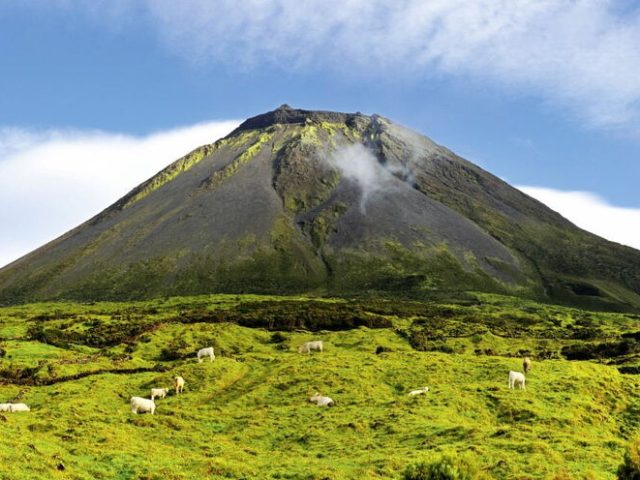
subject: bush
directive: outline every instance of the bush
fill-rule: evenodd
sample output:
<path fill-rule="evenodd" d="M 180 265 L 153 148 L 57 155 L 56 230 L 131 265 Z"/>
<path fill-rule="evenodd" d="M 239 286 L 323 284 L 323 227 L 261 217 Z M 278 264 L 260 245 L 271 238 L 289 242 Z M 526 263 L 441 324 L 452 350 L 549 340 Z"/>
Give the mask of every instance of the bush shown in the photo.
<path fill-rule="evenodd" d="M 30 340 L 34 340 L 61 348 L 70 348 L 71 344 L 81 344 L 93 347 L 101 348 L 115 346 L 124 343 L 132 343 L 136 337 L 155 328 L 157 324 L 149 323 L 137 323 L 128 321 L 107 323 L 96 319 L 90 319 L 85 322 L 87 329 L 82 332 L 69 331 L 54 327 L 46 327 L 41 323 L 34 323 L 28 328 L 27 336 Z"/>
<path fill-rule="evenodd" d="M 427 351 L 431 350 L 430 344 L 436 342 L 442 342 L 445 338 L 441 336 L 435 336 L 426 334 L 423 330 L 412 330 L 408 337 L 409 342 L 412 348 L 418 351 Z"/>
<path fill-rule="evenodd" d="M 188 347 L 189 347 L 187 343 L 183 338 L 179 337 L 174 339 L 165 347 L 160 351 L 160 361 L 173 361 L 182 359 L 186 357 L 190 352 L 187 351 Z"/>
<path fill-rule="evenodd" d="M 346 303 L 338 303 L 315 301 L 307 301 L 303 302 L 282 300 L 283 301 L 264 301 L 243 303 L 227 310 L 201 310 L 182 311 L 177 320 L 183 323 L 211 323 L 232 322 L 244 327 L 263 328 L 274 331 L 292 331 L 303 329 L 314 331 L 325 330 L 339 331 L 352 329 L 360 327 L 377 328 L 389 328 L 393 326 L 391 320 L 381 316 L 368 313 L 361 305 Z"/>
<path fill-rule="evenodd" d="M 81 343 L 81 338 L 77 333 L 71 332 L 65 332 L 56 327 L 46 328 L 41 324 L 37 323 L 30 326 L 27 331 L 27 337 L 28 339 L 66 349 L 70 348 L 72 343 Z"/>
<path fill-rule="evenodd" d="M 608 342 L 594 343 L 576 344 L 564 346 L 561 350 L 562 355 L 569 360 L 585 360 L 611 358 L 628 355 L 640 351 L 640 346 L 636 341 L 626 339 L 619 342 Z"/>
<path fill-rule="evenodd" d="M 38 374 L 45 364 L 41 363 L 34 367 L 26 367 L 22 368 L 13 365 L 9 365 L 0 369 L 0 378 L 8 381 L 12 383 L 28 384 L 32 385 L 36 383 Z"/>
<path fill-rule="evenodd" d="M 484 478 L 478 467 L 468 459 L 455 456 L 444 456 L 441 459 L 429 464 L 425 463 L 420 463 L 408 466 L 403 473 L 403 480 L 471 480 Z"/>
<path fill-rule="evenodd" d="M 412 347 L 413 348 L 418 351 L 436 351 L 450 354 L 455 353 L 463 353 L 464 347 L 459 347 L 457 352 L 453 346 L 447 344 L 446 339 L 442 336 L 437 335 L 433 336 L 429 336 L 424 330 L 413 330 L 409 336 L 409 342 Z"/>
<path fill-rule="evenodd" d="M 596 327 L 585 327 L 577 329 L 572 333 L 571 338 L 579 340 L 594 340 L 600 338 L 602 338 L 606 336 L 604 332 L 600 328 Z"/>
<path fill-rule="evenodd" d="M 637 438 L 629 445 L 625 454 L 623 462 L 618 469 L 617 474 L 617 478 L 620 480 L 640 480 L 640 438 Z"/>
<path fill-rule="evenodd" d="M 487 348 L 483 349 L 475 349 L 474 352 L 475 355 L 497 356 L 498 354 L 496 351 L 491 348 Z"/>
<path fill-rule="evenodd" d="M 152 323 L 143 323 L 140 318 L 134 318 L 128 321 L 118 322 L 109 322 L 95 321 L 91 322 L 90 327 L 85 331 L 81 342 L 89 346 L 98 348 L 114 346 L 124 343 L 129 343 L 137 337 L 146 332 L 153 330 L 157 326 Z"/>
<path fill-rule="evenodd" d="M 281 332 L 276 332 L 272 334 L 270 338 L 270 342 L 276 344 L 280 344 L 286 341 L 287 340 L 287 336 Z"/>
<path fill-rule="evenodd" d="M 618 371 L 622 374 L 631 374 L 636 375 L 640 374 L 640 366 L 638 365 L 633 365 L 629 366 L 624 366 L 618 367 Z"/>

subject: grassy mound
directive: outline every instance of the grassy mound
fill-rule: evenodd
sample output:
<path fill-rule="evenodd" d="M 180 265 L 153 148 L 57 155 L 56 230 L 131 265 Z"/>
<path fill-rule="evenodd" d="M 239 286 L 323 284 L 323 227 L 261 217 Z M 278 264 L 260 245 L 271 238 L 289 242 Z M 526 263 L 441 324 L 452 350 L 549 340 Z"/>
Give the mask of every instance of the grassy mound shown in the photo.
<path fill-rule="evenodd" d="M 462 477 L 472 470 L 475 478 L 614 478 L 630 440 L 636 436 L 639 424 L 638 377 L 619 372 L 636 365 L 636 337 L 640 322 L 636 315 L 592 313 L 524 302 L 510 298 L 477 294 L 462 301 L 436 303 L 369 301 L 365 304 L 347 300 L 256 296 L 217 296 L 178 298 L 138 303 L 38 304 L 0 309 L 0 402 L 26 402 L 33 409 L 27 413 L 0 414 L 0 479 L 113 479 L 279 478 L 289 479 L 424 478 L 430 470 Z M 173 375 L 186 378 L 185 394 L 158 400 L 156 416 L 130 414 L 128 400 L 133 395 L 148 397 L 150 387 L 170 386 Z M 507 371 L 521 369 L 521 355 L 535 358 L 525 390 L 507 390 Z M 326 348 L 323 354 L 299 355 L 296 346 L 310 339 L 323 339 Z M 197 363 L 194 351 L 207 344 L 216 346 L 216 362 Z M 316 390 L 335 399 L 335 408 L 318 408 L 307 401 Z M 426 395 L 408 397 L 408 390 L 429 385 Z M 335 321 L 336 312 L 351 320 L 343 331 Z M 590 360 L 566 360 L 580 348 Z M 265 323 L 254 329 L 242 325 L 259 325 L 257 312 L 265 313 Z M 622 342 L 629 344 L 623 349 L 601 347 Z"/>

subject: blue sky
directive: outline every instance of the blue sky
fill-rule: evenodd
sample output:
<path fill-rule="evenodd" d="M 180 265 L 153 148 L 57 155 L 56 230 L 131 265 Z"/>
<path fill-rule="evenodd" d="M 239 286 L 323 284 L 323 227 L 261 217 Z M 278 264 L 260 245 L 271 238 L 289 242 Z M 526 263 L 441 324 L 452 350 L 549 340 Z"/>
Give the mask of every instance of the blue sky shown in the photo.
<path fill-rule="evenodd" d="M 177 156 L 228 131 L 239 120 L 287 103 L 302 108 L 378 113 L 413 128 L 548 203 L 576 223 L 609 238 L 640 248 L 640 48 L 640 5 L 633 1 L 557 0 L 400 0 L 393 2 L 354 0 L 261 1 L 147 0 L 26 0 L 19 2 L 0 0 L 0 176 L 0 222 L 16 225 L 16 231 L 0 242 L 0 265 L 58 235 L 98 211 Z"/>

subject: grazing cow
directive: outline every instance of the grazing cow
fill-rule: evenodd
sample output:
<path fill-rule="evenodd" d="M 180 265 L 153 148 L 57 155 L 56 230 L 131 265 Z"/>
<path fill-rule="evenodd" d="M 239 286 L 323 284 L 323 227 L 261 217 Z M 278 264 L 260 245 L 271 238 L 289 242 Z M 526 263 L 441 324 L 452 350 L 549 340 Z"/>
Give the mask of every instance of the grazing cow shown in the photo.
<path fill-rule="evenodd" d="M 30 411 L 30 409 L 26 404 L 22 403 L 16 403 L 14 404 L 10 403 L 9 406 L 9 412 L 26 412 Z"/>
<path fill-rule="evenodd" d="M 215 358 L 214 349 L 213 347 L 206 347 L 208 348 L 203 348 L 198 351 L 197 354 L 197 358 L 199 363 L 203 362 L 203 357 L 208 357 L 210 358 L 210 362 L 213 362 Z"/>
<path fill-rule="evenodd" d="M 523 361 L 523 369 L 525 374 L 527 374 L 531 369 L 532 362 L 530 358 L 529 357 L 525 357 Z"/>
<path fill-rule="evenodd" d="M 168 393 L 169 389 L 167 388 L 152 388 L 151 391 L 151 400 L 155 400 L 155 398 L 165 398 Z"/>
<path fill-rule="evenodd" d="M 147 413 L 155 414 L 156 406 L 154 400 L 147 399 L 140 397 L 131 397 L 130 401 L 131 409 L 132 413 L 136 414 L 143 413 Z"/>
<path fill-rule="evenodd" d="M 0 412 L 10 412 L 11 404 L 9 403 L 0 403 Z"/>
<path fill-rule="evenodd" d="M 509 389 L 514 389 L 516 388 L 525 389 L 525 375 L 519 372 L 511 371 L 509 372 L 508 383 Z"/>
<path fill-rule="evenodd" d="M 180 376 L 176 376 L 174 379 L 174 385 L 176 393 L 177 394 L 178 394 L 182 393 L 184 388 L 185 382 L 184 378 Z"/>
<path fill-rule="evenodd" d="M 425 393 L 429 391 L 429 387 L 423 387 L 418 389 L 410 391 L 408 394 L 410 396 L 420 395 Z"/>
<path fill-rule="evenodd" d="M 322 407 L 327 406 L 331 407 L 335 406 L 335 404 L 334 400 L 329 397 L 323 396 L 321 396 L 317 391 L 313 396 L 309 398 L 309 401 L 312 402 L 316 403 L 316 405 Z"/>
<path fill-rule="evenodd" d="M 323 341 L 309 341 L 300 346 L 298 350 L 299 353 L 306 353 L 310 354 L 312 350 L 316 350 L 320 352 L 323 352 Z"/>

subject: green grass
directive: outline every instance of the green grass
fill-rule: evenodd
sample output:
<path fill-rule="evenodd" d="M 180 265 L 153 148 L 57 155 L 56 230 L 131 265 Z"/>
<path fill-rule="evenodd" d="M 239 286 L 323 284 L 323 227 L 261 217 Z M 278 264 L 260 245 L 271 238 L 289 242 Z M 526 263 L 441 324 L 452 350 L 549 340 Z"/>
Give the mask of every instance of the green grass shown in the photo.
<path fill-rule="evenodd" d="M 632 314 L 594 313 L 485 294 L 470 294 L 464 298 L 430 302 L 225 295 L 171 298 L 145 302 L 78 304 L 35 304 L 0 309 L 0 346 L 7 352 L 0 360 L 0 403 L 18 398 L 32 407 L 30 413 L 0 414 L 0 479 L 178 479 L 221 478 L 326 479 L 399 478 L 408 465 L 433 461 L 451 453 L 470 457 L 490 479 L 612 478 L 640 424 L 639 377 L 619 373 L 618 365 L 636 362 L 633 355 L 589 361 L 567 361 L 561 353 L 564 346 L 620 341 L 621 334 L 640 330 L 640 318 Z M 314 329 L 330 324 L 334 312 L 359 318 L 383 318 L 392 322 L 389 328 L 308 331 L 284 321 L 291 312 L 299 312 Z M 131 395 L 147 396 L 151 387 L 170 386 L 174 374 L 186 378 L 185 394 L 158 400 L 156 416 L 130 414 L 128 400 Z M 523 351 L 535 357 L 525 392 L 507 390 L 507 371 L 520 370 Z M 323 354 L 298 355 L 297 346 L 309 339 L 323 339 L 327 348 Z M 60 346 L 33 340 L 34 325 L 65 333 L 68 343 L 55 336 L 47 338 Z M 337 401 L 335 408 L 319 409 L 306 400 L 317 390 Z M 216 345 L 216 362 L 197 364 L 194 351 L 205 345 Z M 239 326 L 266 316 L 271 309 L 284 319 L 270 319 L 272 330 Z M 163 362 L 161 351 L 174 344 L 185 357 Z M 427 385 L 432 389 L 425 396 L 407 397 L 408 390 Z M 33 368 L 17 380 L 10 372 Z M 74 374 L 94 372 L 82 378 L 64 381 Z M 139 373 L 125 373 L 136 368 L 150 369 Z"/>

